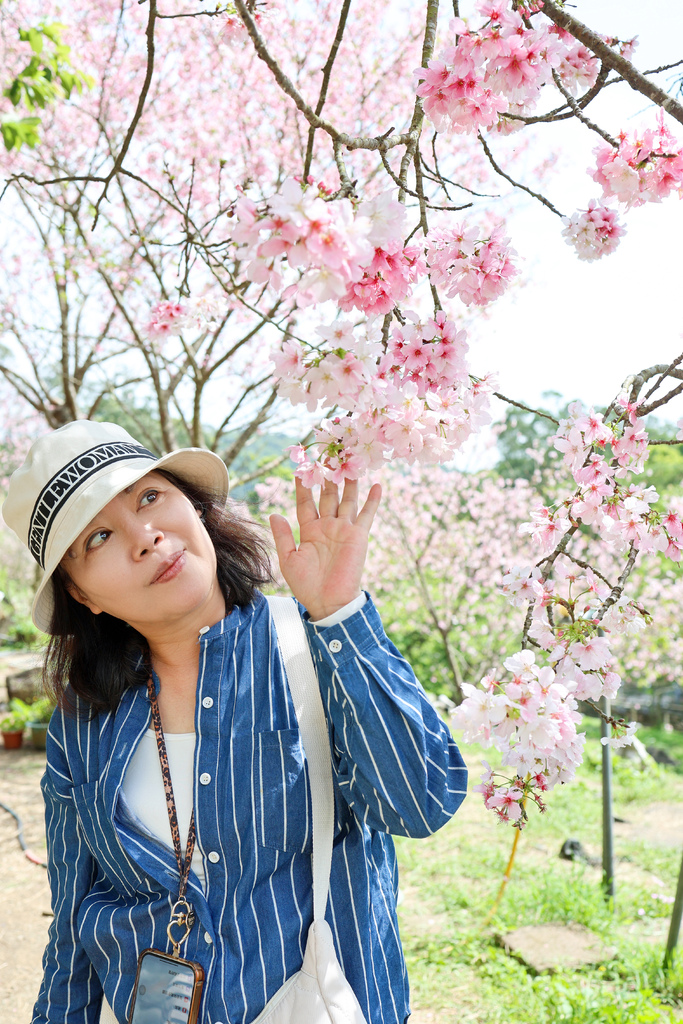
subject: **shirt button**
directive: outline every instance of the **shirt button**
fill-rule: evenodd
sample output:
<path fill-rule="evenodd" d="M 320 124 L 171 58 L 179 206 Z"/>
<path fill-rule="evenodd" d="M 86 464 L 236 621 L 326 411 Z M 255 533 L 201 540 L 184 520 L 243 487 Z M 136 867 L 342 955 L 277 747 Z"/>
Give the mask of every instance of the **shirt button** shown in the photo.
<path fill-rule="evenodd" d="M 209 861 L 214 864 L 218 863 L 220 860 L 220 854 L 215 851 L 211 851 L 208 855 Z"/>
<path fill-rule="evenodd" d="M 342 642 L 338 639 L 334 639 L 330 641 L 328 646 L 330 651 L 333 653 L 338 653 L 342 648 Z"/>
<path fill-rule="evenodd" d="M 199 778 L 200 783 L 203 785 L 208 785 L 211 781 L 211 775 L 208 773 L 202 773 Z"/>
<path fill-rule="evenodd" d="M 213 941 L 211 935 L 207 932 L 204 933 L 204 938 L 207 944 L 212 944 Z"/>
<path fill-rule="evenodd" d="M 207 696 L 203 698 L 202 703 L 203 707 L 208 709 L 212 707 L 214 703 L 213 698 Z"/>

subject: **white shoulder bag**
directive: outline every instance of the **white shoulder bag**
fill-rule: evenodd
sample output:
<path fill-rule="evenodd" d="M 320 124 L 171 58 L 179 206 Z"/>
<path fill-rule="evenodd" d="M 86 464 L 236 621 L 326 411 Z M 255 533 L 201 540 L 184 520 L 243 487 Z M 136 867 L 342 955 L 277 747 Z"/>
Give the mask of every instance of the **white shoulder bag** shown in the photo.
<path fill-rule="evenodd" d="M 253 1024 L 366 1024 L 360 1005 L 337 960 L 331 929 L 325 920 L 331 867 L 334 821 L 334 798 L 329 740 L 319 686 L 304 627 L 296 605 L 290 598 L 269 597 L 268 600 L 294 704 L 308 767 L 311 790 L 313 835 L 313 853 L 312 857 L 314 918 L 308 932 L 304 958 L 301 970 L 288 979 L 268 1003 Z"/>

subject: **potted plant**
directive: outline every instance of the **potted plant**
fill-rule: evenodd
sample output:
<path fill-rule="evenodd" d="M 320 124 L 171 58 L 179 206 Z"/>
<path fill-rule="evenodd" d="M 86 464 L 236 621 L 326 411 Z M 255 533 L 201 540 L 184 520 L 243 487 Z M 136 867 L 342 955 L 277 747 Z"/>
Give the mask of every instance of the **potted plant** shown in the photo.
<path fill-rule="evenodd" d="M 49 722 L 55 707 L 53 702 L 49 697 L 44 697 L 33 702 L 28 708 L 28 719 L 27 724 L 30 730 L 31 736 L 31 742 L 35 750 L 36 749 L 44 750 L 46 745 L 46 735 Z"/>
<path fill-rule="evenodd" d="M 27 720 L 28 705 L 18 699 L 14 699 L 9 703 L 8 712 L 0 721 L 0 731 L 5 749 L 19 749 L 22 745 L 23 735 Z"/>

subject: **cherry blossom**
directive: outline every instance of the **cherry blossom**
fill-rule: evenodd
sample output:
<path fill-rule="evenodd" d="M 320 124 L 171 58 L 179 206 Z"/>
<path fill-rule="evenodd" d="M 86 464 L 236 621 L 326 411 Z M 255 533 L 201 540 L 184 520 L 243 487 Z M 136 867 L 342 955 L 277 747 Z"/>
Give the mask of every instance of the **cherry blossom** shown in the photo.
<path fill-rule="evenodd" d="M 619 137 L 619 147 L 615 150 L 611 146 L 602 144 L 595 149 L 597 168 L 591 175 L 595 181 L 603 187 L 603 197 L 614 197 L 628 208 L 640 206 L 647 202 L 659 202 L 673 192 L 683 196 L 683 145 L 675 139 L 660 117 L 656 128 L 629 134 L 622 132 Z"/>
<path fill-rule="evenodd" d="M 461 226 L 448 230 L 435 230 L 428 235 L 426 253 L 432 282 L 450 297 L 458 295 L 465 304 L 486 305 L 503 294 L 509 283 L 519 272 L 514 262 L 515 252 L 508 244 L 510 238 L 504 237 L 502 228 L 495 228 L 488 237 L 478 238 L 476 229 Z"/>
<path fill-rule="evenodd" d="M 578 211 L 571 216 L 563 218 L 563 222 L 566 226 L 562 232 L 567 242 L 575 248 L 579 259 L 586 261 L 592 261 L 614 252 L 626 229 L 618 223 L 617 212 L 601 204 L 596 200 L 591 200 L 585 210 Z"/>

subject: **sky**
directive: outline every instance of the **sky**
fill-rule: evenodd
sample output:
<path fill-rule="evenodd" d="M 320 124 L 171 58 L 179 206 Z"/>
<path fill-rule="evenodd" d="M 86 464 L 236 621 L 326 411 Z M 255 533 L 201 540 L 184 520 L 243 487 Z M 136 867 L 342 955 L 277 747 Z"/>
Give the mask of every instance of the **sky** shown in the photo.
<path fill-rule="evenodd" d="M 533 405 L 541 402 L 544 390 L 557 390 L 567 399 L 580 398 L 588 403 L 608 404 L 627 376 L 656 363 L 668 362 L 683 350 L 683 258 L 683 203 L 675 196 L 660 204 L 649 203 L 622 216 L 628 230 L 615 253 L 592 263 L 580 262 L 562 237 L 559 219 L 532 199 L 508 219 L 509 235 L 523 262 L 524 287 L 516 288 L 492 305 L 488 317 L 472 329 L 470 354 L 473 371 L 497 370 L 501 393 Z M 632 60 L 642 71 L 682 58 L 683 4 L 654 0 L 645 5 L 639 0 L 579 0 L 572 12 L 597 30 L 624 39 L 639 35 L 639 45 Z M 599 137 L 582 126 L 563 123 L 538 127 L 539 137 L 548 148 L 563 148 L 558 169 L 551 174 L 543 191 L 565 215 L 599 197 L 600 190 L 586 173 Z M 589 108 L 590 116 L 613 135 L 654 122 L 655 111 L 648 101 L 623 84 L 611 88 Z M 677 398 L 667 418 L 683 417 L 683 397 Z M 660 76 L 660 85 L 670 87 L 673 73 Z M 675 134 L 681 138 L 681 126 L 671 122 Z"/>

